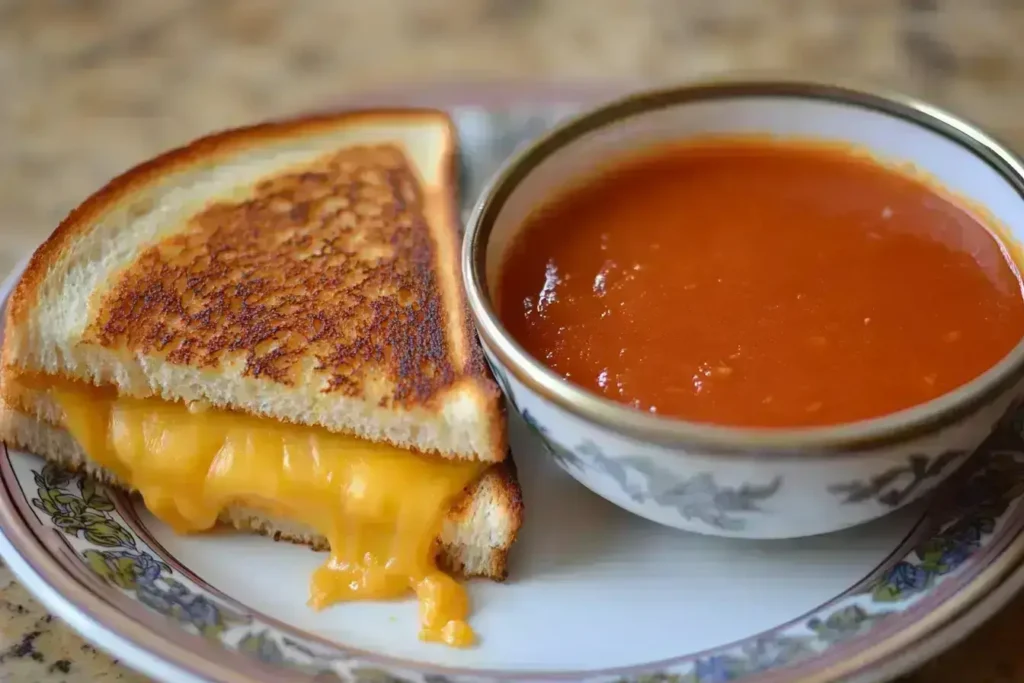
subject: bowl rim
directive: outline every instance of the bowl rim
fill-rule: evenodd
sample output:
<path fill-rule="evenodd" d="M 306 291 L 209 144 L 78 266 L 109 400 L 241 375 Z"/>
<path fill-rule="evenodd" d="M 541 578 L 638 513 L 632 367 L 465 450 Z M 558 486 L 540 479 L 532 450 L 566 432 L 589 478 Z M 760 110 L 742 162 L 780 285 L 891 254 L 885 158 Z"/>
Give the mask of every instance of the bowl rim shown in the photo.
<path fill-rule="evenodd" d="M 806 451 L 839 455 L 880 448 L 940 429 L 980 409 L 1024 377 L 1024 338 L 995 365 L 965 384 L 930 401 L 886 415 L 851 423 L 802 428 L 763 428 L 716 425 L 644 413 L 599 396 L 560 377 L 530 355 L 508 333 L 496 315 L 486 284 L 486 246 L 497 217 L 514 190 L 542 161 L 588 133 L 631 117 L 657 110 L 713 100 L 764 98 L 821 101 L 856 107 L 911 123 L 947 138 L 991 167 L 1024 201 L 1024 161 L 976 125 L 941 108 L 906 95 L 839 84 L 798 80 L 739 80 L 720 79 L 634 92 L 570 117 L 511 156 L 492 177 L 475 204 L 465 228 L 461 264 L 469 310 L 483 344 L 512 375 L 531 390 L 577 418 L 622 435 L 668 448 L 701 449 L 704 453 L 784 456 Z"/>

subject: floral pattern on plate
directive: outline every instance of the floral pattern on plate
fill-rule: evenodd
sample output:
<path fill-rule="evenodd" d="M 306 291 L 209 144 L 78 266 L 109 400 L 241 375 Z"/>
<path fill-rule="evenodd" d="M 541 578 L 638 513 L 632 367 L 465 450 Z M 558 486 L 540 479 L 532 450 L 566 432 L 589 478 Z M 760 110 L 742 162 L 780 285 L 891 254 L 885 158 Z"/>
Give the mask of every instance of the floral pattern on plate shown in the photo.
<path fill-rule="evenodd" d="M 899 558 L 879 576 L 795 623 L 705 653 L 689 656 L 650 671 L 637 671 L 627 676 L 601 675 L 600 680 L 643 683 L 709 683 L 756 680 L 756 675 L 828 655 L 832 649 L 852 641 L 891 621 L 936 590 L 946 578 L 968 565 L 988 547 L 1000 527 L 1018 520 L 1015 511 L 1024 492 L 1024 441 L 1012 427 L 995 434 L 974 463 L 972 472 L 948 497 L 934 506 L 928 520 L 934 530 L 906 556 Z M 48 463 L 32 469 L 32 481 L 20 481 L 27 498 L 47 525 L 61 532 L 84 565 L 106 582 L 197 635 L 276 667 L 283 667 L 327 680 L 336 678 L 354 683 L 396 682 L 453 683 L 463 677 L 430 675 L 361 660 L 338 648 L 329 648 L 271 626 L 210 594 L 165 563 L 118 512 L 114 497 L 123 495 Z M 770 496 L 772 485 L 700 495 L 707 507 L 701 514 L 727 520 L 731 509 L 756 510 L 758 500 Z M 696 487 L 706 493 L 710 483 Z"/>

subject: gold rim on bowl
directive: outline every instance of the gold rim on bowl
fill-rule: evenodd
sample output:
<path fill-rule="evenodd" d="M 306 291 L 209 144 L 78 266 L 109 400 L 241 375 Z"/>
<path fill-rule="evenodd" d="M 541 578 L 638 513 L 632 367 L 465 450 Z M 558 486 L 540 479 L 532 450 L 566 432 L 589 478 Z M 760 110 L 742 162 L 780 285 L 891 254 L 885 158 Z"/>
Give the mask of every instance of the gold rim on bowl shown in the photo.
<path fill-rule="evenodd" d="M 577 417 L 619 433 L 668 447 L 694 449 L 707 453 L 787 457 L 798 453 L 838 454 L 879 448 L 938 429 L 982 407 L 1007 387 L 1024 378 L 1024 338 L 998 363 L 966 384 L 928 402 L 884 416 L 841 425 L 790 429 L 745 428 L 710 425 L 643 413 L 604 398 L 567 381 L 530 356 L 520 344 L 511 337 L 497 316 L 486 284 L 486 249 L 497 217 L 514 190 L 543 161 L 582 136 L 613 123 L 647 112 L 697 102 L 728 99 L 765 98 L 823 101 L 856 107 L 908 122 L 946 137 L 990 166 L 1024 200 L 1024 163 L 1014 153 L 970 122 L 937 107 L 903 95 L 878 93 L 844 86 L 800 81 L 717 81 L 639 92 L 603 105 L 561 123 L 508 160 L 490 182 L 474 208 L 465 231 L 462 266 L 469 307 L 481 339 L 506 369 L 531 390 Z"/>

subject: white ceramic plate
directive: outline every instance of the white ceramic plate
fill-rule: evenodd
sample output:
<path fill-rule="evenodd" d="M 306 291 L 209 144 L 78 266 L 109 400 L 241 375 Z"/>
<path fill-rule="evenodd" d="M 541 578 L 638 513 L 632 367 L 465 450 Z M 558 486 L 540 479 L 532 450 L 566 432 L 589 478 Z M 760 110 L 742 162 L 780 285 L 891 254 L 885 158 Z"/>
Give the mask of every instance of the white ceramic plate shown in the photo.
<path fill-rule="evenodd" d="M 837 534 L 793 541 L 752 542 L 704 537 L 670 530 L 636 518 L 588 492 L 552 465 L 531 432 L 516 420 L 511 427 L 512 451 L 520 469 L 527 519 L 513 554 L 509 583 L 472 582 L 473 624 L 482 640 L 475 649 L 454 650 L 417 641 L 415 602 L 346 604 L 316 614 L 305 606 L 309 573 L 322 559 L 305 548 L 229 533 L 177 537 L 127 496 L 92 485 L 49 466 L 31 454 L 0 448 L 0 553 L 25 584 L 55 613 L 96 643 L 146 674 L 166 680 L 323 680 L 446 683 L 500 679 L 634 681 L 678 683 L 882 680 L 913 662 L 913 648 L 931 652 L 969 630 L 1012 591 L 1001 589 L 1024 555 L 1024 442 L 1019 419 L 1009 421 L 939 496 L 871 524 Z M 463 136 L 467 195 L 521 141 L 573 109 L 574 105 L 512 104 L 499 108 L 457 107 L 452 110 Z M 889 485 L 909 483 L 913 473 L 894 473 Z M 6 302 L 12 279 L 0 289 L 0 302 Z"/>

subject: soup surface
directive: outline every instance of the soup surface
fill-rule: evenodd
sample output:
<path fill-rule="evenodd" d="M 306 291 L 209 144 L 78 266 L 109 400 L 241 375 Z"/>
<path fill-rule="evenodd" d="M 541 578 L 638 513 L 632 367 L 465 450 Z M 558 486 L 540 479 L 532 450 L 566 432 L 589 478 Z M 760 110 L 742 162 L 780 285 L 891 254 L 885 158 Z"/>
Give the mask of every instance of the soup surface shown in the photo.
<path fill-rule="evenodd" d="M 739 426 L 790 427 L 835 424 L 875 417 L 928 401 L 978 376 L 1008 353 L 1024 334 L 1024 300 L 1018 271 L 995 236 L 971 213 L 917 179 L 842 148 L 812 143 L 748 139 L 708 141 L 663 149 L 628 160 L 565 193 L 532 214 L 510 248 L 500 272 L 498 303 L 502 323 L 530 354 L 571 382 L 639 410 L 701 422 Z"/>

